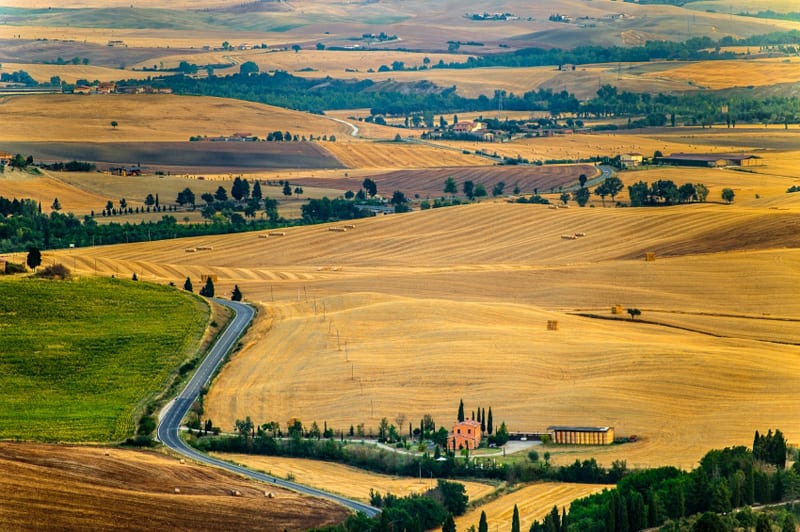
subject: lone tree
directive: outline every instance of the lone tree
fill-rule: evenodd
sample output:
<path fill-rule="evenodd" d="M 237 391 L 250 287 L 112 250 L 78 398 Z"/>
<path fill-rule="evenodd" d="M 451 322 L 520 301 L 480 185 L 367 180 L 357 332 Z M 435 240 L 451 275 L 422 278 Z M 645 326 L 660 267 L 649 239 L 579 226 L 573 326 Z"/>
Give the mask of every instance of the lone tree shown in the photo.
<path fill-rule="evenodd" d="M 371 178 L 365 178 L 362 184 L 363 188 L 370 197 L 374 197 L 377 193 L 377 184 Z"/>
<path fill-rule="evenodd" d="M 193 286 L 191 282 L 190 277 L 187 276 L 187 277 L 183 286 L 184 290 L 191 292 L 193 291 Z"/>
<path fill-rule="evenodd" d="M 724 188 L 722 191 L 721 196 L 724 201 L 729 204 L 731 204 L 734 200 L 735 194 L 733 190 L 729 188 Z"/>
<path fill-rule="evenodd" d="M 488 523 L 485 512 L 486 511 L 482 511 L 480 517 L 478 528 L 478 532 L 488 532 Z"/>
<path fill-rule="evenodd" d="M 453 177 L 449 177 L 445 179 L 444 189 L 444 193 L 454 195 L 457 193 L 457 186 L 456 182 Z"/>
<path fill-rule="evenodd" d="M 208 276 L 205 284 L 199 292 L 201 296 L 212 298 L 210 297 L 214 297 L 214 286 L 212 278 Z"/>
<path fill-rule="evenodd" d="M 138 281 L 138 278 L 135 272 L 134 272 L 132 276 L 132 281 Z"/>
<path fill-rule="evenodd" d="M 35 247 L 29 247 L 28 254 L 26 260 L 28 267 L 34 270 L 41 264 L 41 253 L 39 249 Z"/>
<path fill-rule="evenodd" d="M 519 511 L 516 503 L 514 506 L 512 518 L 511 532 L 520 532 L 520 520 Z"/>
<path fill-rule="evenodd" d="M 62 207 L 57 197 L 56 197 L 53 202 L 51 206 L 52 210 L 56 211 L 60 211 Z"/>
<path fill-rule="evenodd" d="M 231 300 L 234 301 L 241 301 L 242 299 L 242 294 L 238 286 L 239 285 L 235 285 L 233 290 L 231 294 Z"/>
<path fill-rule="evenodd" d="M 110 124 L 113 129 L 116 129 L 118 125 L 118 122 L 114 120 L 115 121 L 111 121 Z"/>
<path fill-rule="evenodd" d="M 631 316 L 631 320 L 635 320 L 637 316 L 641 315 L 641 311 L 637 308 L 627 308 L 627 313 Z"/>

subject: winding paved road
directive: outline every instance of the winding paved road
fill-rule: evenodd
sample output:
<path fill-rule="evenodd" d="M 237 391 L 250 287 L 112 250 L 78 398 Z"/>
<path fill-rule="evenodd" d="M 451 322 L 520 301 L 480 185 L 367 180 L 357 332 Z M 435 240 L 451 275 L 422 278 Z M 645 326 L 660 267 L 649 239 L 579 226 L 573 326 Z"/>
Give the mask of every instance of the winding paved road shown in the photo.
<path fill-rule="evenodd" d="M 255 313 L 254 309 L 246 304 L 219 299 L 214 300 L 233 310 L 235 315 L 213 346 L 186 387 L 177 397 L 165 407 L 161 414 L 157 431 L 157 438 L 165 445 L 176 452 L 199 462 L 221 468 L 254 479 L 305 494 L 332 500 L 356 511 L 361 511 L 371 517 L 378 514 L 379 510 L 371 506 L 333 494 L 261 473 L 208 456 L 190 447 L 179 436 L 181 422 L 197 397 L 202 387 L 207 384 L 217 367 L 225 356 L 234 346 L 252 320 Z"/>

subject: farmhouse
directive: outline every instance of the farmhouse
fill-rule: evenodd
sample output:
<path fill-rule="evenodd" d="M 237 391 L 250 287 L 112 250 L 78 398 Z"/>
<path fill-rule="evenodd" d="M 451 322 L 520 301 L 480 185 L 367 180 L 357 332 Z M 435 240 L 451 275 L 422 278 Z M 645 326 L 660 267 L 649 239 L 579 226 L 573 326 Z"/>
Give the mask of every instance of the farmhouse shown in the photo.
<path fill-rule="evenodd" d="M 624 168 L 631 167 L 635 167 L 641 165 L 643 162 L 643 155 L 639 153 L 632 153 L 628 154 L 620 154 L 620 163 Z"/>
<path fill-rule="evenodd" d="M 472 420 L 466 420 L 455 423 L 452 431 L 448 436 L 447 444 L 448 448 L 453 450 L 466 449 L 474 450 L 480 445 L 481 437 L 481 427 L 479 422 Z"/>
<path fill-rule="evenodd" d="M 481 130 L 484 126 L 484 124 L 480 122 L 466 121 L 458 121 L 453 127 L 453 131 L 459 133 L 472 133 Z"/>
<path fill-rule="evenodd" d="M 658 162 L 683 166 L 696 166 L 717 168 L 718 167 L 736 166 L 743 167 L 755 166 L 763 164 L 763 159 L 756 155 L 739 153 L 741 154 L 719 153 L 706 154 L 698 153 L 675 153 L 668 156 L 659 158 Z"/>
<path fill-rule="evenodd" d="M 74 86 L 73 93 L 76 94 L 88 94 L 92 93 L 93 89 L 91 86 L 83 85 L 79 85 L 75 87 Z"/>
<path fill-rule="evenodd" d="M 614 427 L 608 427 L 556 426 L 547 427 L 552 436 L 553 443 L 561 444 L 582 445 L 611 445 L 614 441 Z"/>
<path fill-rule="evenodd" d="M 13 155 L 9 153 L 4 152 L 0 152 L 0 164 L 7 165 L 9 164 L 13 157 Z"/>
<path fill-rule="evenodd" d="M 141 176 L 141 168 L 137 167 L 111 167 L 110 171 L 112 175 L 123 176 Z"/>

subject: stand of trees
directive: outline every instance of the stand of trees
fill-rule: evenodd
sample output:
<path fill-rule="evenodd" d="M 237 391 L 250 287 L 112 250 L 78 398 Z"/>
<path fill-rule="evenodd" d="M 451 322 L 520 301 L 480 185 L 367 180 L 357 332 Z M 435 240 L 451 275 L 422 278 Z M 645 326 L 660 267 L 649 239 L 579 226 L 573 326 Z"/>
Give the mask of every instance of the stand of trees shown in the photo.
<path fill-rule="evenodd" d="M 791 470 L 784 469 L 786 457 L 786 441 L 777 429 L 774 434 L 770 431 L 766 437 L 756 433 L 753 452 L 742 446 L 710 451 L 701 461 L 699 467 L 690 472 L 685 472 L 672 467 L 667 467 L 631 472 L 621 477 L 616 488 L 575 501 L 571 505 L 566 525 L 556 530 L 599 532 L 610 531 L 634 531 L 663 525 L 668 522 L 680 520 L 688 516 L 710 512 L 716 514 L 729 514 L 732 509 L 759 503 L 764 504 L 794 499 L 800 496 L 800 464 L 795 463 Z M 732 530 L 734 525 L 748 527 L 757 525 L 751 511 L 736 512 L 732 524 L 715 530 Z M 543 523 L 536 522 L 531 528 L 532 532 L 550 530 L 547 518 Z"/>

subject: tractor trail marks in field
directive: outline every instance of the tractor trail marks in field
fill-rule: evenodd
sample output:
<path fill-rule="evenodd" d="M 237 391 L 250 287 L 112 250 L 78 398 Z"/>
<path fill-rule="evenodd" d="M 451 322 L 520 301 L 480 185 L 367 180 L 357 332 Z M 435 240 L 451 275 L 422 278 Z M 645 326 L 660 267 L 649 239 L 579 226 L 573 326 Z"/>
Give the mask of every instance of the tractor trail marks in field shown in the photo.
<path fill-rule="evenodd" d="M 12 529 L 138 529 L 144 527 L 152 529 L 193 529 L 222 530 L 234 528 L 271 531 L 278 529 L 301 530 L 334 524 L 347 518 L 347 510 L 333 502 L 299 495 L 293 492 L 247 480 L 211 467 L 202 467 L 155 453 L 129 450 L 22 443 L 0 443 L 0 488 L 3 492 L 4 504 L 0 505 L 0 521 Z"/>

